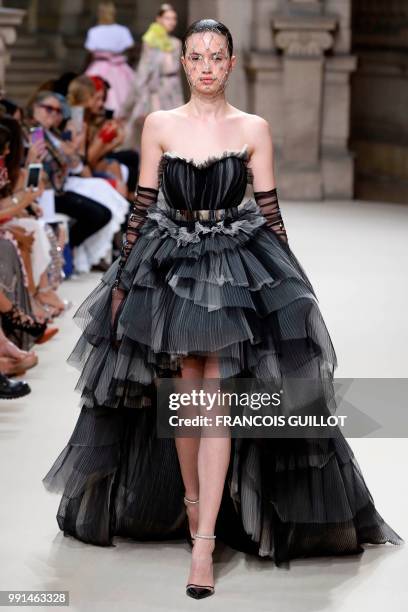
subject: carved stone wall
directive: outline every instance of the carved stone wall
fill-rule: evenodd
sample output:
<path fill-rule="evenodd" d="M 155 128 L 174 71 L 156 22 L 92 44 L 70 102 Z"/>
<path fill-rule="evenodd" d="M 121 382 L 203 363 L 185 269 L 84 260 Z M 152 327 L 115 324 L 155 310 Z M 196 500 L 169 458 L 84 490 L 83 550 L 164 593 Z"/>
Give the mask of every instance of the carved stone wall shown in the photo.
<path fill-rule="evenodd" d="M 295 199 L 352 198 L 354 189 L 354 172 L 353 155 L 348 149 L 350 100 L 350 74 L 355 69 L 356 61 L 350 53 L 350 0 L 285 0 L 255 0 L 252 45 L 246 64 L 249 86 L 250 111 L 266 117 L 272 126 L 280 190 L 284 198 Z"/>

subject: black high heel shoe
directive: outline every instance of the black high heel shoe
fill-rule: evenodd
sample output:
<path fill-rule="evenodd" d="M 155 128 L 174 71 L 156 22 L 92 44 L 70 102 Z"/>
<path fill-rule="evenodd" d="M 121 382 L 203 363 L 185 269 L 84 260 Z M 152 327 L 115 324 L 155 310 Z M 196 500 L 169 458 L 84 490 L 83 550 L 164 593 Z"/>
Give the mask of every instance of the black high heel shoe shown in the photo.
<path fill-rule="evenodd" d="M 47 326 L 47 323 L 40 323 L 25 313 L 19 308 L 14 303 L 12 307 L 9 311 L 1 313 L 2 324 L 4 331 L 9 332 L 9 333 L 18 330 L 23 331 L 37 338 L 43 334 Z"/>
<path fill-rule="evenodd" d="M 201 585 L 192 583 L 186 584 L 186 595 L 196 599 L 201 599 L 209 596 L 215 593 L 215 588 L 211 585 Z M 214 535 L 203 535 L 196 533 L 195 538 L 211 539 L 215 539 L 217 537 Z"/>
<path fill-rule="evenodd" d="M 189 525 L 188 516 L 187 514 L 186 531 L 186 538 L 190 546 L 192 547 L 194 542 L 193 543 L 194 538 L 191 534 Z M 195 504 L 199 502 L 199 499 L 195 500 L 191 500 L 184 496 L 184 500 L 185 504 Z"/>

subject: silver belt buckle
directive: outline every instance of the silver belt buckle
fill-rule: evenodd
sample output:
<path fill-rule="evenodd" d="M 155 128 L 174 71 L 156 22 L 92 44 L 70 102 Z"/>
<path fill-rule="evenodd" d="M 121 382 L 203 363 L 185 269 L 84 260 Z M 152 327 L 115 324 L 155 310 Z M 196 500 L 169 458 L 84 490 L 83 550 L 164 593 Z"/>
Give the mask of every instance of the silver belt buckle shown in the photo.
<path fill-rule="evenodd" d="M 204 209 L 202 210 L 197 211 L 199 220 L 206 221 L 210 220 L 210 215 L 211 211 L 209 210 Z"/>

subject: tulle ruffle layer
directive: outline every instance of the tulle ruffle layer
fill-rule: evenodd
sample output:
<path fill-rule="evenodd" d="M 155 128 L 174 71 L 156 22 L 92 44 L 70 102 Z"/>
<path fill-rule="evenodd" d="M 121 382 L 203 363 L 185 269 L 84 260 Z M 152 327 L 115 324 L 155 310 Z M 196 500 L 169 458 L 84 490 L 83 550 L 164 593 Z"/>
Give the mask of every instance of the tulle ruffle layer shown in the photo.
<path fill-rule="evenodd" d="M 351 554 L 363 553 L 362 543 L 379 544 L 383 543 L 402 544 L 403 540 L 384 521 L 377 511 L 358 464 L 347 441 L 340 434 L 336 438 L 311 440 L 297 439 L 232 439 L 231 458 L 216 528 L 217 537 L 237 550 L 272 559 L 277 565 L 297 557 Z M 184 538 L 186 517 L 182 499 L 184 490 L 174 440 L 157 438 L 154 407 L 144 410 L 91 409 L 83 406 L 76 426 L 67 444 L 42 482 L 49 491 L 63 493 L 57 515 L 58 525 L 65 534 L 95 545 L 107 546 L 113 544 L 114 535 L 143 540 Z"/>
<path fill-rule="evenodd" d="M 111 289 L 116 276 L 118 261 L 114 262 L 100 283 L 79 308 L 75 317 L 83 332 L 68 361 L 82 371 L 77 387 L 85 405 L 140 407 L 151 404 L 152 383 L 157 376 L 180 376 L 184 356 L 218 353 L 221 378 L 244 376 L 275 381 L 278 386 L 285 376 L 310 377 L 330 375 L 336 366 L 336 355 L 312 286 L 304 271 L 289 247 L 264 225 L 265 221 L 254 201 L 247 198 L 235 220 L 206 225 L 196 221 L 194 229 L 173 220 L 169 208 L 162 198 L 149 209 L 148 217 L 124 267 L 121 280 L 128 293 L 118 321 L 117 336 L 121 341 L 119 347 L 113 345 L 110 318 Z"/>

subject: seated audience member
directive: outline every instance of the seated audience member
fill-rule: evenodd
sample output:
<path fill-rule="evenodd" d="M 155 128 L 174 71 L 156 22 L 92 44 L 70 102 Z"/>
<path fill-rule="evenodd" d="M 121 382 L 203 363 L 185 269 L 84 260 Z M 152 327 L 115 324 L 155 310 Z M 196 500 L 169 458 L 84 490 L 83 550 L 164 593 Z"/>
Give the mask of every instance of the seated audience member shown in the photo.
<path fill-rule="evenodd" d="M 65 134 L 59 130 L 63 117 L 63 108 L 60 95 L 53 92 L 40 91 L 34 98 L 29 109 L 29 120 L 28 127 L 42 127 L 46 154 L 43 160 L 47 181 L 47 189 L 53 191 L 55 202 L 55 210 L 70 217 L 74 222 L 69 234 L 69 243 L 74 252 L 74 261 L 77 271 L 89 271 L 90 267 L 97 264 L 103 257 L 108 257 L 111 250 L 113 237 L 126 218 L 130 203 L 118 193 L 105 180 L 91 177 L 84 158 L 85 129 L 76 129 L 74 124 L 67 121 Z"/>

